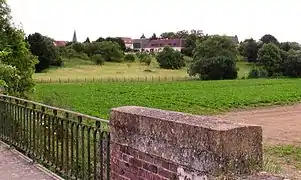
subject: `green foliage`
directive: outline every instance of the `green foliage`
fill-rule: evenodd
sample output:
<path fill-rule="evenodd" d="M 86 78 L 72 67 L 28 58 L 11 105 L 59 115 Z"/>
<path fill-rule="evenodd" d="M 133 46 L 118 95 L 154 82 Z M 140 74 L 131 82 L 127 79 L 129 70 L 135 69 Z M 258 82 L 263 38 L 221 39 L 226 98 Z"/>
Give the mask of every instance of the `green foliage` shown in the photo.
<path fill-rule="evenodd" d="M 283 50 L 288 52 L 290 50 L 301 50 L 300 44 L 296 42 L 283 42 L 281 43 L 280 44 L 280 48 Z"/>
<path fill-rule="evenodd" d="M 98 65 L 103 65 L 105 62 L 103 58 L 100 54 L 97 54 L 92 56 L 92 61 L 96 63 Z"/>
<path fill-rule="evenodd" d="M 257 78 L 264 78 L 268 76 L 268 74 L 266 70 L 261 67 L 256 66 L 254 65 L 251 69 L 248 75 L 249 80 L 250 79 Z"/>
<path fill-rule="evenodd" d="M 85 47 L 83 43 L 75 42 L 76 43 L 72 43 L 71 47 L 78 53 L 80 53 L 84 52 L 84 49 Z"/>
<path fill-rule="evenodd" d="M 301 81 L 298 79 L 250 79 L 246 80 L 208 81 L 191 81 L 152 83 L 153 82 L 141 83 L 90 83 L 83 86 L 82 84 L 38 84 L 33 99 L 47 104 L 51 98 L 56 106 L 69 107 L 73 110 L 83 113 L 104 118 L 109 118 L 110 108 L 128 105 L 133 105 L 164 109 L 190 113 L 199 114 L 210 114 L 232 110 L 237 108 L 250 107 L 254 107 L 262 105 L 285 104 L 293 102 L 300 102 L 301 98 Z"/>
<path fill-rule="evenodd" d="M 252 39 L 247 39 L 240 45 L 241 51 L 241 55 L 245 57 L 246 57 L 249 62 L 255 62 L 257 60 L 258 48 L 257 42 L 254 39 L 250 38 Z"/>
<path fill-rule="evenodd" d="M 99 43 L 99 50 L 96 50 L 100 52 L 98 53 L 101 54 L 105 61 L 117 62 L 121 62 L 122 61 L 124 56 L 122 51 L 121 51 L 120 47 L 116 42 L 110 41 L 104 41 Z"/>
<path fill-rule="evenodd" d="M 2 64 L 0 62 L 0 79 L 2 82 L 1 86 L 2 85 L 5 85 L 6 87 L 6 92 L 10 94 L 14 94 L 14 86 L 15 88 L 18 84 L 20 80 L 20 77 L 18 75 L 18 70 L 14 67 L 10 65 Z"/>
<path fill-rule="evenodd" d="M 14 72 L 19 78 L 13 78 L 7 82 L 3 79 L 8 85 L 10 90 L 10 95 L 21 96 L 25 96 L 26 92 L 30 91 L 34 88 L 34 83 L 32 77 L 34 70 L 35 64 L 37 63 L 37 59 L 30 52 L 28 48 L 29 45 L 26 43 L 24 37 L 25 35 L 21 29 L 18 29 L 12 25 L 10 13 L 10 10 L 5 1 L 1 0 L 0 3 L 0 52 L 6 52 L 0 54 L 6 56 L 0 58 L 3 64 L 1 68 L 3 72 L 7 71 L 7 67 L 15 68 Z"/>
<path fill-rule="evenodd" d="M 159 63 L 160 68 L 169 69 L 180 69 L 185 66 L 185 63 L 183 55 L 178 51 L 177 51 L 170 47 L 164 47 L 163 51 L 159 52 L 156 58 L 158 63 Z"/>
<path fill-rule="evenodd" d="M 231 39 L 225 36 L 219 36 L 215 35 L 215 36 L 206 37 L 208 38 L 206 40 L 199 43 L 196 48 L 194 54 L 194 59 L 199 59 L 205 57 L 205 58 L 209 58 L 219 56 L 231 57 L 232 59 L 236 59 L 238 55 L 238 51 L 235 44 L 234 43 Z"/>
<path fill-rule="evenodd" d="M 274 76 L 282 75 L 282 66 L 283 62 L 281 56 L 281 52 L 279 48 L 279 47 L 272 43 L 267 43 L 269 44 L 264 44 L 262 48 L 260 50 L 259 48 L 258 57 L 258 62 L 267 72 L 269 77 Z"/>
<path fill-rule="evenodd" d="M 238 69 L 236 67 L 236 62 L 239 55 L 235 45 L 233 41 L 229 38 L 225 36 L 212 36 L 207 38 L 198 44 L 195 50 L 194 55 L 193 61 L 190 66 L 188 72 L 190 76 L 196 76 L 203 80 L 231 79 L 237 78 L 237 73 Z"/>
<path fill-rule="evenodd" d="M 117 37 L 115 38 L 111 37 L 107 37 L 106 40 L 107 41 L 109 41 L 114 42 L 118 44 L 121 50 L 121 51 L 125 51 L 126 49 L 125 43 L 124 42 L 121 38 Z"/>
<path fill-rule="evenodd" d="M 200 78 L 198 79 L 207 80 L 215 80 L 232 79 L 236 79 L 238 74 L 238 70 L 236 67 L 236 60 L 230 57 L 222 56 L 216 56 L 218 57 L 206 58 L 202 58 L 199 60 L 192 63 L 188 72 L 190 76 L 197 76 Z"/>
<path fill-rule="evenodd" d="M 301 53 L 299 52 L 297 52 L 291 51 L 288 56 L 286 60 L 285 60 L 283 64 L 284 74 L 285 76 L 294 77 L 301 77 Z"/>
<path fill-rule="evenodd" d="M 131 54 L 126 54 L 124 58 L 124 60 L 130 62 L 134 62 L 135 60 L 135 55 Z"/>
<path fill-rule="evenodd" d="M 54 45 L 52 39 L 49 38 L 40 34 L 41 33 L 35 33 L 28 36 L 27 41 L 30 45 L 30 49 L 32 54 L 38 57 L 39 63 L 35 65 L 36 72 L 40 72 L 50 67 L 51 65 L 56 66 L 61 66 L 62 64 L 62 60 L 60 56 L 59 51 Z"/>
<path fill-rule="evenodd" d="M 137 53 L 137 57 L 139 58 L 140 63 L 142 63 L 148 66 L 151 64 L 152 59 L 151 55 L 145 52 L 140 52 L 142 53 Z"/>
<path fill-rule="evenodd" d="M 279 43 L 277 39 L 272 35 L 268 34 L 264 35 L 260 40 L 263 44 L 267 44 L 272 43 L 276 45 L 279 45 Z"/>

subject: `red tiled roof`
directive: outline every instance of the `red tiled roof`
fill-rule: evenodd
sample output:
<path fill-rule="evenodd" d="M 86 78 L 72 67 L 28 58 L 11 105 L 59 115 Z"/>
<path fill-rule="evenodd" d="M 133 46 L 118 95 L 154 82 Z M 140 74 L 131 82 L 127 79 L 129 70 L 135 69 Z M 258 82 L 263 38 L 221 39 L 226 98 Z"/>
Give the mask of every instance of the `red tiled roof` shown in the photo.
<path fill-rule="evenodd" d="M 121 38 L 124 42 L 126 44 L 132 44 L 133 42 L 132 38 L 126 37 L 121 37 Z"/>
<path fill-rule="evenodd" d="M 68 41 L 54 41 L 55 46 L 66 46 L 67 42 Z"/>
<path fill-rule="evenodd" d="M 185 39 L 157 39 L 155 40 L 149 40 L 149 42 L 142 48 L 148 48 L 163 47 L 167 46 L 176 47 L 184 47 L 185 41 Z"/>

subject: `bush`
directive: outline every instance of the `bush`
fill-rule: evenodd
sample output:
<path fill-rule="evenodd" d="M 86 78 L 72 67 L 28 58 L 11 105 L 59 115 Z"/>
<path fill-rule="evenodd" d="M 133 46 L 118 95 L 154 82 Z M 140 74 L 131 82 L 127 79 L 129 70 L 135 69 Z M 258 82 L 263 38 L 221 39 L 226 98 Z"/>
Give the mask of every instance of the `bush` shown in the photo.
<path fill-rule="evenodd" d="M 159 52 L 156 58 L 158 63 L 159 63 L 160 68 L 169 69 L 179 69 L 185 66 L 185 61 L 183 56 L 180 52 L 175 50 L 170 47 L 166 47 L 162 50 L 164 51 Z"/>
<path fill-rule="evenodd" d="M 148 66 L 151 64 L 152 58 L 150 54 L 149 56 L 149 54 L 145 52 L 140 52 L 142 53 L 138 53 L 138 55 L 137 55 L 139 59 L 140 63 L 142 63 Z"/>
<path fill-rule="evenodd" d="M 231 57 L 221 56 L 216 56 L 218 57 L 214 57 L 208 58 L 204 57 L 198 60 L 199 61 L 194 61 L 191 65 L 188 71 L 189 75 L 192 76 L 198 76 L 199 79 L 206 80 L 213 80 L 232 79 L 236 79 L 237 77 L 237 73 L 238 69 L 236 67 L 236 61 L 235 59 Z"/>
<path fill-rule="evenodd" d="M 126 54 L 124 58 L 124 60 L 130 62 L 134 62 L 135 60 L 135 56 L 132 54 Z"/>
<path fill-rule="evenodd" d="M 99 54 L 94 55 L 92 57 L 92 61 L 93 61 L 98 65 L 103 65 L 105 61 L 104 61 L 103 57 Z"/>
<path fill-rule="evenodd" d="M 268 76 L 268 74 L 266 70 L 260 67 L 254 66 L 253 66 L 250 71 L 248 75 L 249 80 L 250 79 L 255 78 L 264 78 Z"/>

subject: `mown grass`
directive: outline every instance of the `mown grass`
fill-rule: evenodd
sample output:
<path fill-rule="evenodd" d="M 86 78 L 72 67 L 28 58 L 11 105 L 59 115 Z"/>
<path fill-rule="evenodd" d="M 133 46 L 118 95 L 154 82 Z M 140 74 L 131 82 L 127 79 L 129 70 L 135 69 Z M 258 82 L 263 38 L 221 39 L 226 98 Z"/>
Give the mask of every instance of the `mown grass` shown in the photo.
<path fill-rule="evenodd" d="M 70 80 L 83 79 L 90 80 L 94 78 L 97 79 L 120 78 L 122 79 L 127 78 L 127 79 L 131 78 L 135 79 L 149 77 L 148 79 L 153 78 L 158 79 L 158 77 L 171 79 L 173 76 L 175 79 L 188 77 L 187 71 L 187 67 L 179 70 L 174 70 L 160 69 L 158 64 L 154 58 L 150 66 L 146 66 L 138 62 L 128 63 L 118 63 L 106 62 L 104 66 L 99 66 L 95 65 L 92 61 L 88 60 L 78 59 L 64 59 L 64 67 L 55 67 L 47 70 L 42 73 L 38 73 L 34 75 L 34 79 L 39 82 L 42 81 L 57 81 L 60 79 Z M 238 74 L 239 78 L 245 77 L 248 72 L 250 68 L 250 64 L 246 62 L 238 62 L 237 67 L 238 65 L 239 70 Z"/>
<path fill-rule="evenodd" d="M 300 170 L 301 170 L 301 146 L 287 145 L 272 145 L 274 146 L 269 146 L 265 148 L 265 153 L 274 157 L 276 157 L 278 158 L 286 164 L 291 165 Z"/>
<path fill-rule="evenodd" d="M 240 80 L 218 81 L 192 81 L 149 83 L 151 82 L 139 83 L 101 83 L 79 84 L 38 84 L 36 87 L 36 92 L 32 95 L 32 99 L 44 103 L 69 109 L 83 113 L 104 118 L 108 118 L 109 112 L 111 108 L 115 107 L 131 105 L 157 108 L 199 114 L 213 114 L 227 111 L 238 108 L 250 107 L 268 105 L 278 105 L 301 101 L 301 81 L 298 79 L 255 79 L 253 80 Z"/>

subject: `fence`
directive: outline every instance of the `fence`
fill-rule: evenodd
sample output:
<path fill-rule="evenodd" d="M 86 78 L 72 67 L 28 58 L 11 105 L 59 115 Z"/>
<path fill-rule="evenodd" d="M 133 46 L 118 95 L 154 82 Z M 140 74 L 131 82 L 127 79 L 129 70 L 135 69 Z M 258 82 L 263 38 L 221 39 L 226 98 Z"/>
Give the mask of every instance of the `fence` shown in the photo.
<path fill-rule="evenodd" d="M 57 108 L 26 100 L 4 95 L 0 95 L 0 139 L 7 143 L 39 163 L 66 179 L 110 179 L 109 165 L 110 147 L 110 136 L 108 126 L 108 121 L 78 113 Z"/>
<path fill-rule="evenodd" d="M 176 76 L 148 76 L 140 77 L 142 76 L 134 77 L 125 77 L 117 76 L 115 77 L 96 77 L 82 78 L 84 77 L 78 78 L 80 77 L 74 78 L 43 78 L 35 79 L 36 84 L 37 83 L 82 83 L 109 82 L 157 82 L 180 81 L 195 80 L 195 78 L 194 77 Z"/>

